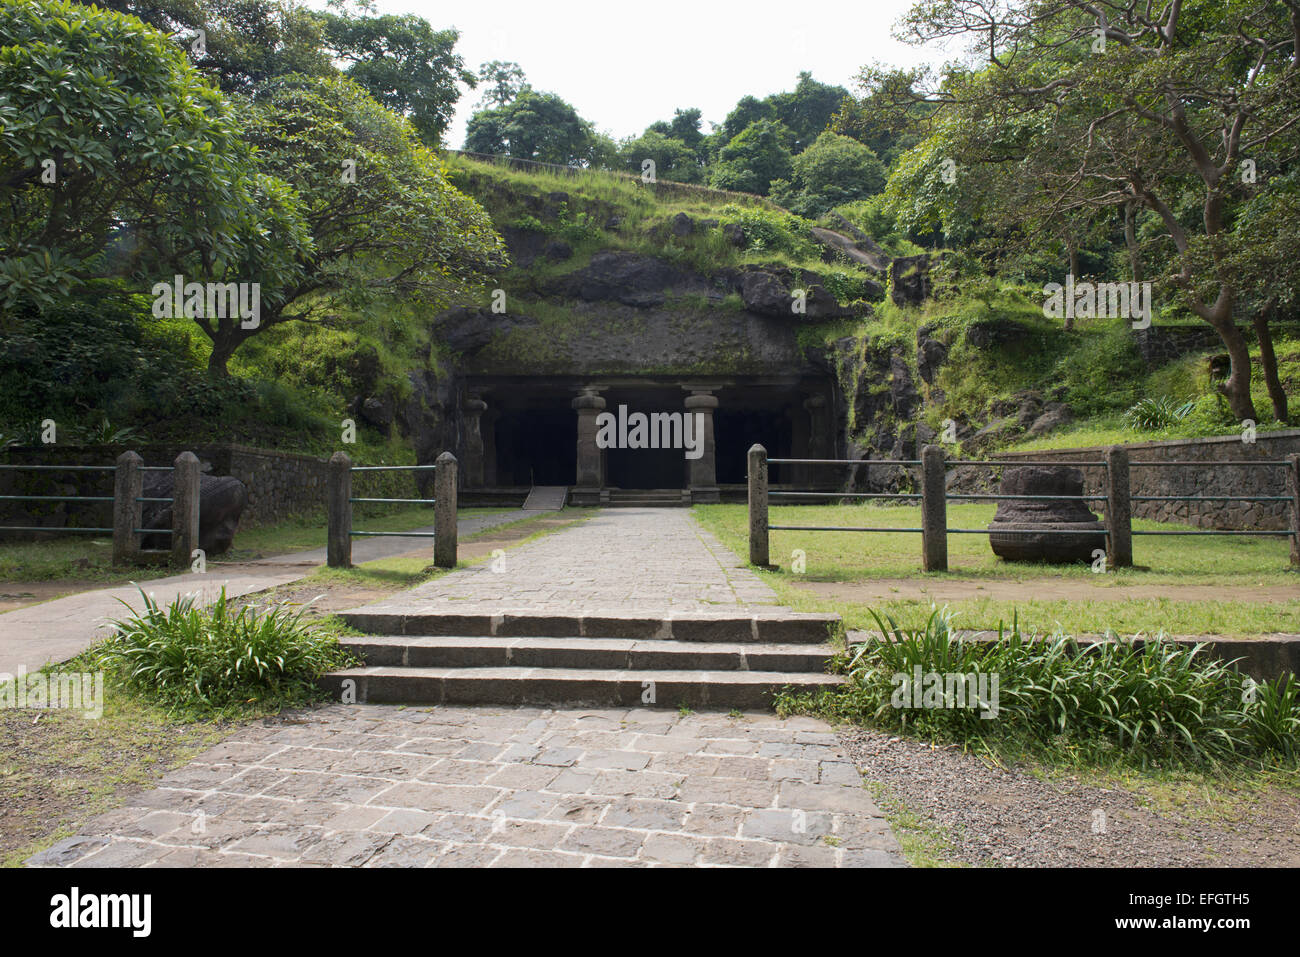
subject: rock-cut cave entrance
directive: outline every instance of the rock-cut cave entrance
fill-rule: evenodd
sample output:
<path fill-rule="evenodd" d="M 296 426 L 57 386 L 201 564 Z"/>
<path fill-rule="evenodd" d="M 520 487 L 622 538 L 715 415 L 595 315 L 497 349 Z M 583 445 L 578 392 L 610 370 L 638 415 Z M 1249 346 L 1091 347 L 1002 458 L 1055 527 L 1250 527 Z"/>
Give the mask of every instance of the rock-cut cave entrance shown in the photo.
<path fill-rule="evenodd" d="M 595 468 L 604 488 L 635 490 L 721 487 L 744 491 L 748 449 L 757 442 L 765 446 L 770 457 L 830 457 L 836 447 L 832 419 L 833 382 L 805 377 L 698 382 L 690 381 L 607 380 L 591 384 L 581 380 L 521 381 L 486 376 L 467 384 L 465 410 L 478 418 L 463 422 L 466 439 L 460 451 L 466 457 L 469 488 L 520 489 L 536 485 L 577 486 L 580 468 Z M 585 398 L 603 400 L 603 411 L 616 419 L 622 414 L 629 420 L 634 413 L 681 421 L 691 408 L 712 410 L 713 455 L 704 452 L 704 462 L 688 459 L 684 448 L 610 446 L 587 454 L 579 440 L 579 409 L 574 402 Z M 772 482 L 821 485 L 835 475 L 802 475 L 798 466 L 777 466 Z M 579 465 L 582 455 L 598 454 L 597 465 Z"/>
<path fill-rule="evenodd" d="M 540 403 L 534 407 L 503 410 L 494 425 L 495 481 L 489 475 L 489 482 L 502 487 L 528 487 L 534 485 L 571 486 L 576 482 L 576 461 L 574 452 L 577 438 L 577 419 L 566 399 L 552 404 Z"/>

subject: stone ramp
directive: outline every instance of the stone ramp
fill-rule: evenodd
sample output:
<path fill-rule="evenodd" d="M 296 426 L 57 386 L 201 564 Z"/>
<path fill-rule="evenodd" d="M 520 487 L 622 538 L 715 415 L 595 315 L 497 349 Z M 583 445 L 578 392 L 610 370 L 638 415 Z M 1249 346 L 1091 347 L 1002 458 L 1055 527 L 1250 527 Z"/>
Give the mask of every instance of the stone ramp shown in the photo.
<path fill-rule="evenodd" d="M 346 701 L 385 703 L 689 707 L 721 710 L 768 708 L 781 690 L 817 691 L 840 681 L 824 669 L 843 628 L 839 616 L 795 612 L 775 604 L 771 591 L 685 512 L 621 508 L 508 553 L 499 572 L 486 565 L 459 570 L 387 601 L 341 613 L 346 622 L 365 636 L 342 640 L 365 664 L 325 676 L 323 686 Z"/>
<path fill-rule="evenodd" d="M 562 486 L 535 486 L 530 491 L 522 507 L 523 510 L 532 511 L 558 511 L 564 508 L 568 494 L 568 487 Z"/>

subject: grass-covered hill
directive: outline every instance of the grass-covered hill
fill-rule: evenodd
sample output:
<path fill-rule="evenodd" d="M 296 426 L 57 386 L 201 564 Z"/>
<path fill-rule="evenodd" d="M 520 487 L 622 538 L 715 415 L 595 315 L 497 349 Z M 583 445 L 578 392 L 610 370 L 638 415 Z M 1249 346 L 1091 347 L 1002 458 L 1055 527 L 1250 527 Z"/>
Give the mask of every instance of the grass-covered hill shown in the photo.
<path fill-rule="evenodd" d="M 599 172 L 571 174 L 542 167 L 519 169 L 446 153 L 448 179 L 485 208 L 510 249 L 510 263 L 469 301 L 355 311 L 316 325 L 286 323 L 249 340 L 231 360 L 229 380 L 210 379 L 205 370 L 209 344 L 188 319 L 153 319 L 146 300 L 87 314 L 70 309 L 5 341 L 0 350 L 0 441 L 29 443 L 49 408 L 66 424 L 63 441 L 222 440 L 326 455 L 337 446 L 342 419 L 358 421 L 358 455 L 374 461 L 405 461 L 431 453 L 445 440 L 439 411 L 458 371 L 471 368 L 545 373 L 583 364 L 587 370 L 686 374 L 702 370 L 746 372 L 767 362 L 818 362 L 838 375 L 846 395 L 849 436 L 860 450 L 900 451 L 939 432 L 950 419 L 968 451 L 1091 444 L 1233 431 L 1239 427 L 1215 394 L 1209 358 L 1220 350 L 1195 332 L 1208 328 L 1171 308 L 1156 317 L 1152 333 L 1193 342 L 1184 355 L 1162 363 L 1144 361 L 1136 335 L 1122 321 L 1080 321 L 1072 332 L 1041 314 L 1042 291 L 968 274 L 959 251 L 936 259 L 928 299 L 918 306 L 896 303 L 888 261 L 924 252 L 900 236 L 883 233 L 870 201 L 841 207 L 814 223 L 759 198 Z M 741 317 L 765 314 L 788 334 L 793 349 L 760 356 L 729 332 Z M 582 352 L 595 340 L 644 342 L 656 316 L 662 337 L 694 343 L 691 350 L 615 349 L 616 356 Z M 1281 378 L 1292 398 L 1300 393 L 1300 341 L 1285 337 L 1276 342 Z M 789 293 L 807 290 L 807 312 L 790 314 Z M 492 311 L 494 287 L 505 292 L 505 312 Z M 1256 383 L 1258 409 L 1270 407 L 1261 383 Z"/>

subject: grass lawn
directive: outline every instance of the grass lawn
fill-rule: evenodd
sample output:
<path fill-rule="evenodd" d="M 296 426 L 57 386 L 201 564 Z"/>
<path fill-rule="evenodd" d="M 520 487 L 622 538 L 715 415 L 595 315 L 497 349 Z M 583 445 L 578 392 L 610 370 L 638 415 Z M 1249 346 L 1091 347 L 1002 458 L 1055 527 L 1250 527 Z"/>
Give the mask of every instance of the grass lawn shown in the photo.
<path fill-rule="evenodd" d="M 927 574 L 921 571 L 919 534 L 773 531 L 770 540 L 772 561 L 781 568 L 759 573 L 784 602 L 798 609 L 840 612 L 849 628 L 875 628 L 868 609 L 891 613 L 905 628 L 922 626 L 933 601 L 953 607 L 961 628 L 994 629 L 1018 612 L 1022 625 L 1046 631 L 1059 627 L 1074 634 L 1104 631 L 1245 636 L 1296 630 L 1300 617 L 1300 576 L 1290 570 L 1287 540 L 1256 537 L 1134 537 L 1134 561 L 1141 567 L 1094 573 L 1088 564 L 1064 567 L 1005 562 L 994 555 L 983 535 L 949 535 L 949 572 Z M 871 505 L 772 507 L 771 524 L 919 528 L 920 507 Z M 741 556 L 748 555 L 746 508 L 742 505 L 711 505 L 694 509 L 701 523 Z M 991 521 L 995 505 L 950 505 L 949 527 L 982 528 Z M 852 584 L 882 581 L 891 583 L 872 601 L 853 600 Z M 1176 529 L 1185 527 L 1135 519 L 1134 530 Z M 794 550 L 806 552 L 806 572 L 799 574 L 790 570 Z M 937 600 L 920 590 L 963 595 L 957 600 Z M 1242 593 L 1245 589 L 1268 590 L 1270 601 Z M 983 585 L 991 592 L 988 596 L 971 595 Z M 838 591 L 828 583 L 845 583 Z"/>
<path fill-rule="evenodd" d="M 0 582 L 27 582 L 71 580 L 109 585 L 174 575 L 174 570 L 164 566 L 115 568 L 111 564 L 112 538 L 76 535 L 45 542 L 4 543 L 0 548 Z M 238 531 L 233 548 L 210 564 L 239 562 L 266 556 L 325 547 L 327 531 L 322 513 L 296 516 L 274 524 L 248 526 Z M 358 526 L 372 531 L 405 531 L 433 524 L 433 508 L 426 506 L 416 506 L 393 511 L 364 513 L 358 508 L 355 521 Z M 514 509 L 461 509 L 458 514 L 462 518 L 496 514 Z"/>

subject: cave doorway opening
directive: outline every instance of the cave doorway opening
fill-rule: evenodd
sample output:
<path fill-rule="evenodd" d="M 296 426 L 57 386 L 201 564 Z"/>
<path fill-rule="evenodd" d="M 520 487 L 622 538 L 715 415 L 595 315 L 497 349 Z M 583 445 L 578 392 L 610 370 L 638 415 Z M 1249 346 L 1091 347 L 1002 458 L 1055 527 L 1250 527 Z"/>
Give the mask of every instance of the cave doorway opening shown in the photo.
<path fill-rule="evenodd" d="M 496 457 L 496 484 L 507 487 L 528 487 L 534 485 L 571 486 L 576 483 L 576 465 L 577 419 L 573 410 L 566 405 L 556 408 L 504 409 L 493 427 Z"/>
<path fill-rule="evenodd" d="M 716 475 L 718 484 L 744 484 L 747 480 L 747 457 L 749 448 L 756 443 L 762 444 L 771 458 L 793 457 L 793 434 L 791 418 L 785 407 L 725 407 L 721 406 L 714 413 L 714 431 L 716 454 Z"/>

